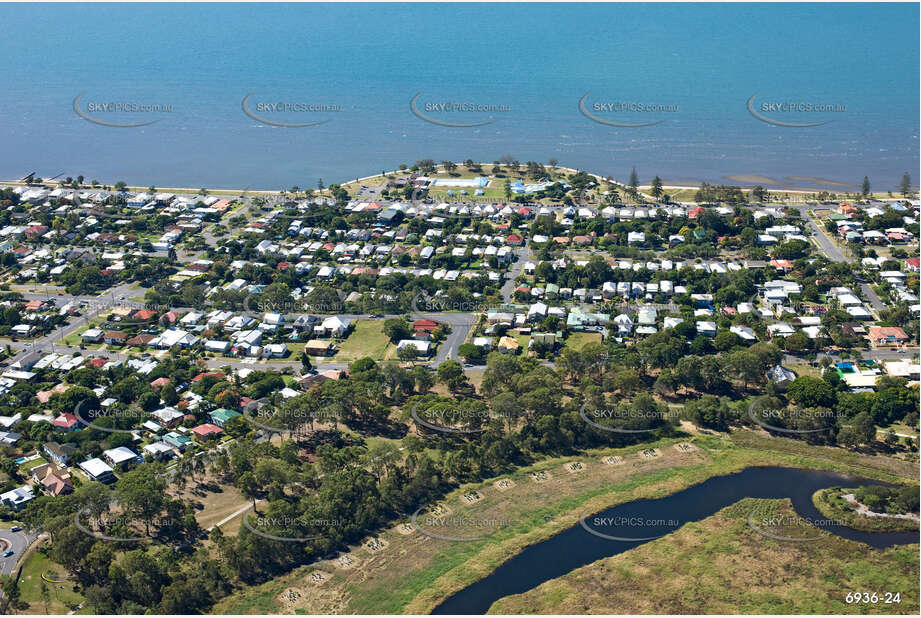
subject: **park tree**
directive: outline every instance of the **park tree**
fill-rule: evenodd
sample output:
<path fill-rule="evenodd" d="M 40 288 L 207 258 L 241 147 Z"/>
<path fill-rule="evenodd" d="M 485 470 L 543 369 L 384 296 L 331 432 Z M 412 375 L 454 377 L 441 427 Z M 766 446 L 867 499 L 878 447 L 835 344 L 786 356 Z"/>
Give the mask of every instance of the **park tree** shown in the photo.
<path fill-rule="evenodd" d="M 166 482 L 161 473 L 161 467 L 156 464 L 143 464 L 132 470 L 122 475 L 118 482 L 116 494 L 120 506 L 127 512 L 144 521 L 145 525 L 145 534 L 149 535 L 149 522 L 161 512 L 165 504 L 165 496 Z"/>
<path fill-rule="evenodd" d="M 819 378 L 811 376 L 801 376 L 793 380 L 788 387 L 788 393 L 793 400 L 799 405 L 805 408 L 823 407 L 828 408 L 834 408 L 836 401 L 836 397 L 834 389 L 826 382 Z"/>
<path fill-rule="evenodd" d="M 453 389 L 458 385 L 464 376 L 463 367 L 456 360 L 447 360 L 440 364 L 437 370 L 438 381 L 443 383 Z"/>
<path fill-rule="evenodd" d="M 861 192 L 863 197 L 866 198 L 870 193 L 871 189 L 871 185 L 868 177 L 865 175 L 861 184 Z"/>
<path fill-rule="evenodd" d="M 392 343 L 397 343 L 402 340 L 409 339 L 412 335 L 412 326 L 405 318 L 393 318 L 384 320 L 383 331 L 388 337 Z"/>

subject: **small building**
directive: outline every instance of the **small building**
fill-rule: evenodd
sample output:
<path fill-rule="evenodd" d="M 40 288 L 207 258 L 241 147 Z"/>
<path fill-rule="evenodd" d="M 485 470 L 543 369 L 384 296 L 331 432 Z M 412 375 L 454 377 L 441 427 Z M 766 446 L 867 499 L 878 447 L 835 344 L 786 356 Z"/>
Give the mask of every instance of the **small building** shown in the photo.
<path fill-rule="evenodd" d="M 797 378 L 796 374 L 792 371 L 780 365 L 776 365 L 766 372 L 766 376 L 773 382 L 779 384 L 785 384 L 791 382 Z"/>
<path fill-rule="evenodd" d="M 127 334 L 121 331 L 113 330 L 104 332 L 103 339 L 106 344 L 113 345 L 121 345 L 125 344 L 128 338 Z"/>
<path fill-rule="evenodd" d="M 97 343 L 102 341 L 104 333 L 101 329 L 95 328 L 91 328 L 84 331 L 81 335 L 81 340 L 85 343 Z"/>
<path fill-rule="evenodd" d="M 51 422 L 56 430 L 68 432 L 80 429 L 80 421 L 75 415 L 68 412 L 60 415 Z"/>
<path fill-rule="evenodd" d="M 4 493 L 0 494 L 0 503 L 14 510 L 20 510 L 34 498 L 32 491 L 32 487 L 27 484 Z"/>
<path fill-rule="evenodd" d="M 62 468 L 69 466 L 72 457 L 76 450 L 75 446 L 68 444 L 62 444 L 52 441 L 43 444 L 43 450 L 50 460 L 58 466 Z"/>
<path fill-rule="evenodd" d="M 112 466 L 123 468 L 130 462 L 139 460 L 139 456 L 133 451 L 127 447 L 123 446 L 104 451 L 103 456 Z"/>
<path fill-rule="evenodd" d="M 151 414 L 159 423 L 165 427 L 171 427 L 180 422 L 183 416 L 183 413 L 171 407 L 165 407 L 152 412 Z"/>
<path fill-rule="evenodd" d="M 186 436 L 176 432 L 169 432 L 163 436 L 163 441 L 180 452 L 184 452 L 187 447 L 192 444 L 192 440 Z"/>
<path fill-rule="evenodd" d="M 305 345 L 304 351 L 311 356 L 327 356 L 331 354 L 333 350 L 333 346 L 332 342 L 324 340 L 315 339 L 307 342 Z"/>
<path fill-rule="evenodd" d="M 500 352 L 516 354 L 520 351 L 520 344 L 514 337 L 502 336 L 499 340 L 497 348 Z"/>
<path fill-rule="evenodd" d="M 114 470 L 100 459 L 94 458 L 78 464 L 79 466 L 88 477 L 91 480 L 107 484 L 115 481 Z"/>
<path fill-rule="evenodd" d="M 426 341 L 412 339 L 410 340 L 401 340 L 397 345 L 398 352 L 407 347 L 414 347 L 418 356 L 427 357 L 431 354 L 432 347 L 430 343 Z"/>
<path fill-rule="evenodd" d="M 231 419 L 242 416 L 242 414 L 233 410 L 222 408 L 212 412 L 210 415 L 212 422 L 220 428 L 224 428 Z"/>
<path fill-rule="evenodd" d="M 172 446 L 163 441 L 157 441 L 143 447 L 143 452 L 145 461 L 168 459 L 176 456 Z"/>
<path fill-rule="evenodd" d="M 196 427 L 191 430 L 195 438 L 199 440 L 208 440 L 220 436 L 224 431 L 216 425 L 210 423 L 206 423 Z"/>
<path fill-rule="evenodd" d="M 908 336 L 901 327 L 883 327 L 873 326 L 868 329 L 868 336 L 872 344 L 877 346 L 884 345 L 900 345 L 908 342 Z"/>
<path fill-rule="evenodd" d="M 41 481 L 41 485 L 47 494 L 53 496 L 58 496 L 72 493 L 74 488 L 69 476 L 51 472 L 46 475 Z"/>

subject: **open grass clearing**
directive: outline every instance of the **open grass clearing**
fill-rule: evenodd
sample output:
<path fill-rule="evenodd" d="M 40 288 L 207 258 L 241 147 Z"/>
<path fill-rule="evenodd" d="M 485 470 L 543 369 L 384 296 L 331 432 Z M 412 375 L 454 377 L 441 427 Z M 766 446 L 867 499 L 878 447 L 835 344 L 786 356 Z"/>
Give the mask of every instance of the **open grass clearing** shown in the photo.
<path fill-rule="evenodd" d="M 351 335 L 338 346 L 338 350 L 334 358 L 338 362 L 350 362 L 361 358 L 368 357 L 378 360 L 387 358 L 389 348 L 395 348 L 383 331 L 383 320 L 357 320 Z"/>
<path fill-rule="evenodd" d="M 74 584 L 68 581 L 62 583 L 44 581 L 47 592 L 47 606 L 42 594 L 42 572 L 50 580 L 68 580 L 68 574 L 64 568 L 48 559 L 41 551 L 33 551 L 23 565 L 20 578 L 20 590 L 21 600 L 28 604 L 28 608 L 19 612 L 27 614 L 66 614 L 72 609 L 84 601 L 84 597 L 79 593 L 73 590 Z"/>

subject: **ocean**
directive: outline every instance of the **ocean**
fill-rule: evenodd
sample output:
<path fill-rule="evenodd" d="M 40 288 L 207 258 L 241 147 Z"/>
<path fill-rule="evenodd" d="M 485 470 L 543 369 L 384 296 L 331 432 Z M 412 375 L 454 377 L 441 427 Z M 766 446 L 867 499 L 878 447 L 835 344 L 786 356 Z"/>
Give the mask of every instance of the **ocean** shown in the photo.
<path fill-rule="evenodd" d="M 277 189 L 346 181 L 424 159 L 494 161 L 504 156 L 559 164 L 625 180 L 635 165 L 641 181 L 657 175 L 674 184 L 727 183 L 808 189 L 857 187 L 866 174 L 875 191 L 896 189 L 905 170 L 918 180 L 919 155 L 918 4 L 633 4 L 0 4 L 2 79 L 0 91 L 0 179 L 17 179 L 31 172 L 46 178 L 59 174 L 147 186 Z"/>

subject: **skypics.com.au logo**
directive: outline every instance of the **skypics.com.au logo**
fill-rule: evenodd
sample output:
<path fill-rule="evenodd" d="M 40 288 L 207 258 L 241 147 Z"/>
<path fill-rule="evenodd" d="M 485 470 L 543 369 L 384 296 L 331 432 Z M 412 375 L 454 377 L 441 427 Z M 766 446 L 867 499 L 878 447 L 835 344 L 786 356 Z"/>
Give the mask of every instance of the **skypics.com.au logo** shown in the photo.
<path fill-rule="evenodd" d="M 342 112 L 343 107 L 339 104 L 286 98 L 257 97 L 256 93 L 252 92 L 246 95 L 241 102 L 241 108 L 244 114 L 250 118 L 269 126 L 289 128 L 300 128 L 317 126 L 325 124 L 332 120 L 330 115 Z M 318 114 L 321 119 L 304 121 L 298 118 L 316 118 Z"/>
<path fill-rule="evenodd" d="M 579 518 L 580 526 L 587 532 L 595 536 L 609 541 L 624 542 L 644 542 L 654 540 L 675 531 L 681 524 L 679 519 L 668 517 L 652 517 L 635 514 L 597 514 L 589 517 L 588 511 L 584 511 Z"/>
<path fill-rule="evenodd" d="M 585 422 L 594 428 L 606 432 L 628 434 L 642 434 L 667 429 L 673 421 L 679 417 L 678 411 L 654 409 L 645 410 L 624 405 L 620 406 L 596 406 L 587 402 L 580 407 L 580 415 Z"/>
<path fill-rule="evenodd" d="M 505 103 L 473 100 L 460 101 L 448 99 L 438 99 L 431 97 L 424 97 L 423 92 L 419 91 L 410 101 L 410 110 L 413 115 L 428 123 L 443 127 L 466 128 L 480 127 L 491 124 L 496 121 L 496 114 L 505 114 L 511 112 L 511 106 Z M 460 118 L 472 120 L 462 122 Z"/>
<path fill-rule="evenodd" d="M 748 415 L 751 421 L 764 428 L 773 432 L 792 434 L 812 434 L 826 432 L 834 428 L 839 418 L 847 418 L 845 414 L 826 408 L 805 408 L 793 407 L 781 408 L 763 407 L 756 398 L 748 407 Z"/>
<path fill-rule="evenodd" d="M 73 99 L 72 106 L 73 110 L 78 117 L 100 126 L 118 128 L 132 128 L 148 126 L 159 122 L 174 111 L 174 106 L 169 103 L 144 101 L 121 98 L 107 98 L 101 99 L 89 98 L 85 92 L 78 95 Z"/>
<path fill-rule="evenodd" d="M 766 99 L 756 104 L 756 99 L 759 93 L 755 92 L 746 102 L 746 108 L 753 117 L 765 123 L 780 127 L 791 128 L 805 128 L 822 126 L 834 121 L 829 115 L 847 113 L 847 105 L 838 102 L 795 99 Z"/>
<path fill-rule="evenodd" d="M 334 518 L 312 518 L 303 516 L 293 517 L 282 515 L 261 515 L 252 510 L 246 512 L 242 520 L 243 526 L 255 535 L 274 541 L 298 543 L 304 543 L 319 540 L 328 536 L 330 530 L 345 528 L 347 524 L 346 520 Z"/>
<path fill-rule="evenodd" d="M 653 126 L 666 121 L 659 117 L 664 114 L 674 114 L 679 112 L 679 105 L 671 103 L 647 102 L 631 100 L 605 101 L 597 101 L 589 102 L 590 92 L 588 92 L 578 101 L 578 108 L 581 114 L 599 124 L 617 128 L 632 128 Z M 655 119 L 635 121 L 632 119 L 649 118 L 651 117 Z"/>
<path fill-rule="evenodd" d="M 447 434 L 468 435 L 481 433 L 486 430 L 486 425 L 494 418 L 502 418 L 498 414 L 491 412 L 487 407 L 474 407 L 474 403 L 467 407 L 441 402 L 428 406 L 421 402 L 417 402 L 411 407 L 410 415 L 417 424 L 430 430 Z"/>

